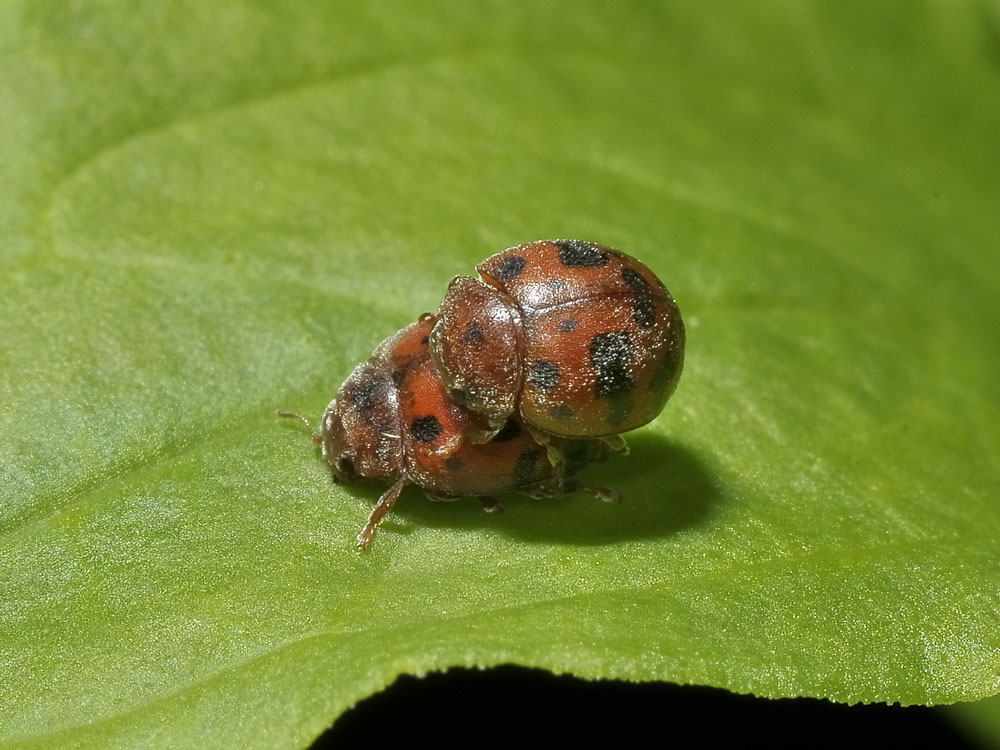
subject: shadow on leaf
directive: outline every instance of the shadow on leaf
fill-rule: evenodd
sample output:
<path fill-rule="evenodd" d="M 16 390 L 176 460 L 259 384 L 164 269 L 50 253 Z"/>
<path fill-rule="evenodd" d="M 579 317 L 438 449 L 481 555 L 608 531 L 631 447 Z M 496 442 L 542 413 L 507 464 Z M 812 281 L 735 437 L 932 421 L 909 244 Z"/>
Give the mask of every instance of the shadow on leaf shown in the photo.
<path fill-rule="evenodd" d="M 607 503 L 578 491 L 556 499 L 537 499 L 512 491 L 499 497 L 506 511 L 499 514 L 485 514 L 473 499 L 463 499 L 453 503 L 438 503 L 426 501 L 414 487 L 409 489 L 381 533 L 407 532 L 402 527 L 412 525 L 442 528 L 499 530 L 508 535 L 522 539 L 571 544 L 604 544 L 623 540 L 665 537 L 704 522 L 719 502 L 720 494 L 709 470 L 700 458 L 689 449 L 654 433 L 646 432 L 629 438 L 630 455 L 614 456 L 603 463 L 588 467 L 577 477 L 579 484 L 612 487 L 624 495 L 621 503 Z"/>

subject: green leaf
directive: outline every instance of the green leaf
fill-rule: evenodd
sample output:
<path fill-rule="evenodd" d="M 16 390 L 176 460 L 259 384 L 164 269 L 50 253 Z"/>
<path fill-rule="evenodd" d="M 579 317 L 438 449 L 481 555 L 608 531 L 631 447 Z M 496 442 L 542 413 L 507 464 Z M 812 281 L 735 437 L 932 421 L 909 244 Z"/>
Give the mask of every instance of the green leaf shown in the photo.
<path fill-rule="evenodd" d="M 975 747 L 994 747 L 1000 744 L 1000 695 L 996 695 L 990 698 L 970 703 L 959 703 L 940 709 L 944 716 L 948 718 L 952 724 L 956 725 L 969 740 L 975 742 Z"/>
<path fill-rule="evenodd" d="M 1000 409 L 998 403 L 1000 112 L 996 2 L 668 4 L 548 3 L 284 3 L 276 1 L 47 3 L 10 0 L 0 10 L 0 467 L 0 746 L 295 747 L 308 743 L 343 710 L 405 673 L 512 662 L 576 675 L 705 684 L 758 695 L 937 704 L 1000 693 Z M 410 488 L 367 554 L 352 544 L 382 486 L 336 487 L 300 424 L 275 418 L 276 408 L 319 415 L 343 378 L 386 336 L 437 305 L 449 279 L 503 246 L 565 235 L 611 244 L 644 259 L 676 295 L 688 326 L 687 366 L 678 391 L 659 420 L 629 437 L 633 452 L 586 471 L 584 481 L 618 487 L 627 499 L 618 507 L 575 495 L 557 502 L 509 496 L 503 516 L 485 516 L 474 502 L 432 504 Z"/>

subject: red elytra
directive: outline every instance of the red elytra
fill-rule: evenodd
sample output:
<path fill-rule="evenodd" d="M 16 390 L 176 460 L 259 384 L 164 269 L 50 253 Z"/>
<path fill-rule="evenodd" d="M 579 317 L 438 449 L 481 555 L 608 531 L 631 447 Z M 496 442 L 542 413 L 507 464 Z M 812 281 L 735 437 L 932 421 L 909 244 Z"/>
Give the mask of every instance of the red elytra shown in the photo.
<path fill-rule="evenodd" d="M 509 489 L 531 489 L 540 494 L 557 495 L 573 487 L 564 483 L 564 478 L 609 455 L 609 446 L 602 440 L 556 440 L 550 448 L 559 452 L 566 462 L 554 468 L 548 457 L 550 446 L 540 445 L 516 416 L 506 420 L 487 442 L 472 442 L 467 435 L 481 435 L 490 429 L 482 417 L 453 401 L 433 370 L 428 343 L 434 317 L 427 315 L 380 343 L 370 359 L 354 368 L 323 415 L 320 434 L 315 437 L 337 481 L 350 482 L 360 478 L 387 478 L 394 481 L 380 499 L 358 539 L 358 547 L 367 547 L 380 523 L 391 510 L 407 481 L 422 487 L 432 499 L 451 499 L 463 496 L 485 497 Z M 616 495 L 607 489 L 580 487 L 608 500 Z M 282 416 L 298 416 L 284 411 Z"/>
<path fill-rule="evenodd" d="M 488 428 L 484 433 L 478 424 L 469 439 L 487 439 L 517 415 L 536 432 L 564 438 L 609 437 L 645 425 L 659 414 L 676 387 L 683 365 L 685 330 L 676 302 L 656 275 L 638 260 L 611 248 L 578 240 L 550 240 L 522 244 L 491 256 L 477 266 L 481 278 L 455 277 L 438 311 L 430 339 L 434 367 L 451 399 L 485 418 Z"/>

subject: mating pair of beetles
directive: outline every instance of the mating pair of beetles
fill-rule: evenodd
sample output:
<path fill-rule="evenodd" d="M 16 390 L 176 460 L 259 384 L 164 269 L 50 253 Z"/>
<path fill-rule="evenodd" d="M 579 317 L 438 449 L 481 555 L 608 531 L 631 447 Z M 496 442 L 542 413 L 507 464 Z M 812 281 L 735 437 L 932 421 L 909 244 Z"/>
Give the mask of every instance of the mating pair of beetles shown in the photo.
<path fill-rule="evenodd" d="M 685 332 L 677 304 L 659 279 L 642 262 L 611 248 L 579 240 L 548 240 L 519 245 L 489 257 L 476 267 L 481 278 L 454 277 L 436 314 L 426 314 L 381 343 L 370 358 L 350 374 L 323 415 L 320 434 L 313 436 L 338 483 L 364 478 L 392 479 L 357 539 L 358 547 L 365 548 L 409 481 L 421 487 L 431 499 L 446 500 L 475 495 L 487 510 L 500 509 L 492 494 L 515 488 L 537 496 L 557 497 L 576 488 L 606 499 L 618 499 L 615 490 L 574 485 L 571 478 L 588 464 L 626 449 L 621 434 L 654 420 L 675 389 L 682 370 Z"/>

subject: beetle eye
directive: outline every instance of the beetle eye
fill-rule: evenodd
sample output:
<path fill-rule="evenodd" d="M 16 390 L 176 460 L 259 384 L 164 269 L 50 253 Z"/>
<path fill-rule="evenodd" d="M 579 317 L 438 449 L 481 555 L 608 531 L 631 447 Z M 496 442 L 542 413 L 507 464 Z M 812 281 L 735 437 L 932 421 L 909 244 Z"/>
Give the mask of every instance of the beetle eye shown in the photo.
<path fill-rule="evenodd" d="M 357 476 L 356 471 L 353 463 L 351 459 L 347 457 L 342 457 L 338 459 L 336 466 L 336 473 L 338 478 L 346 482 L 352 482 Z"/>

